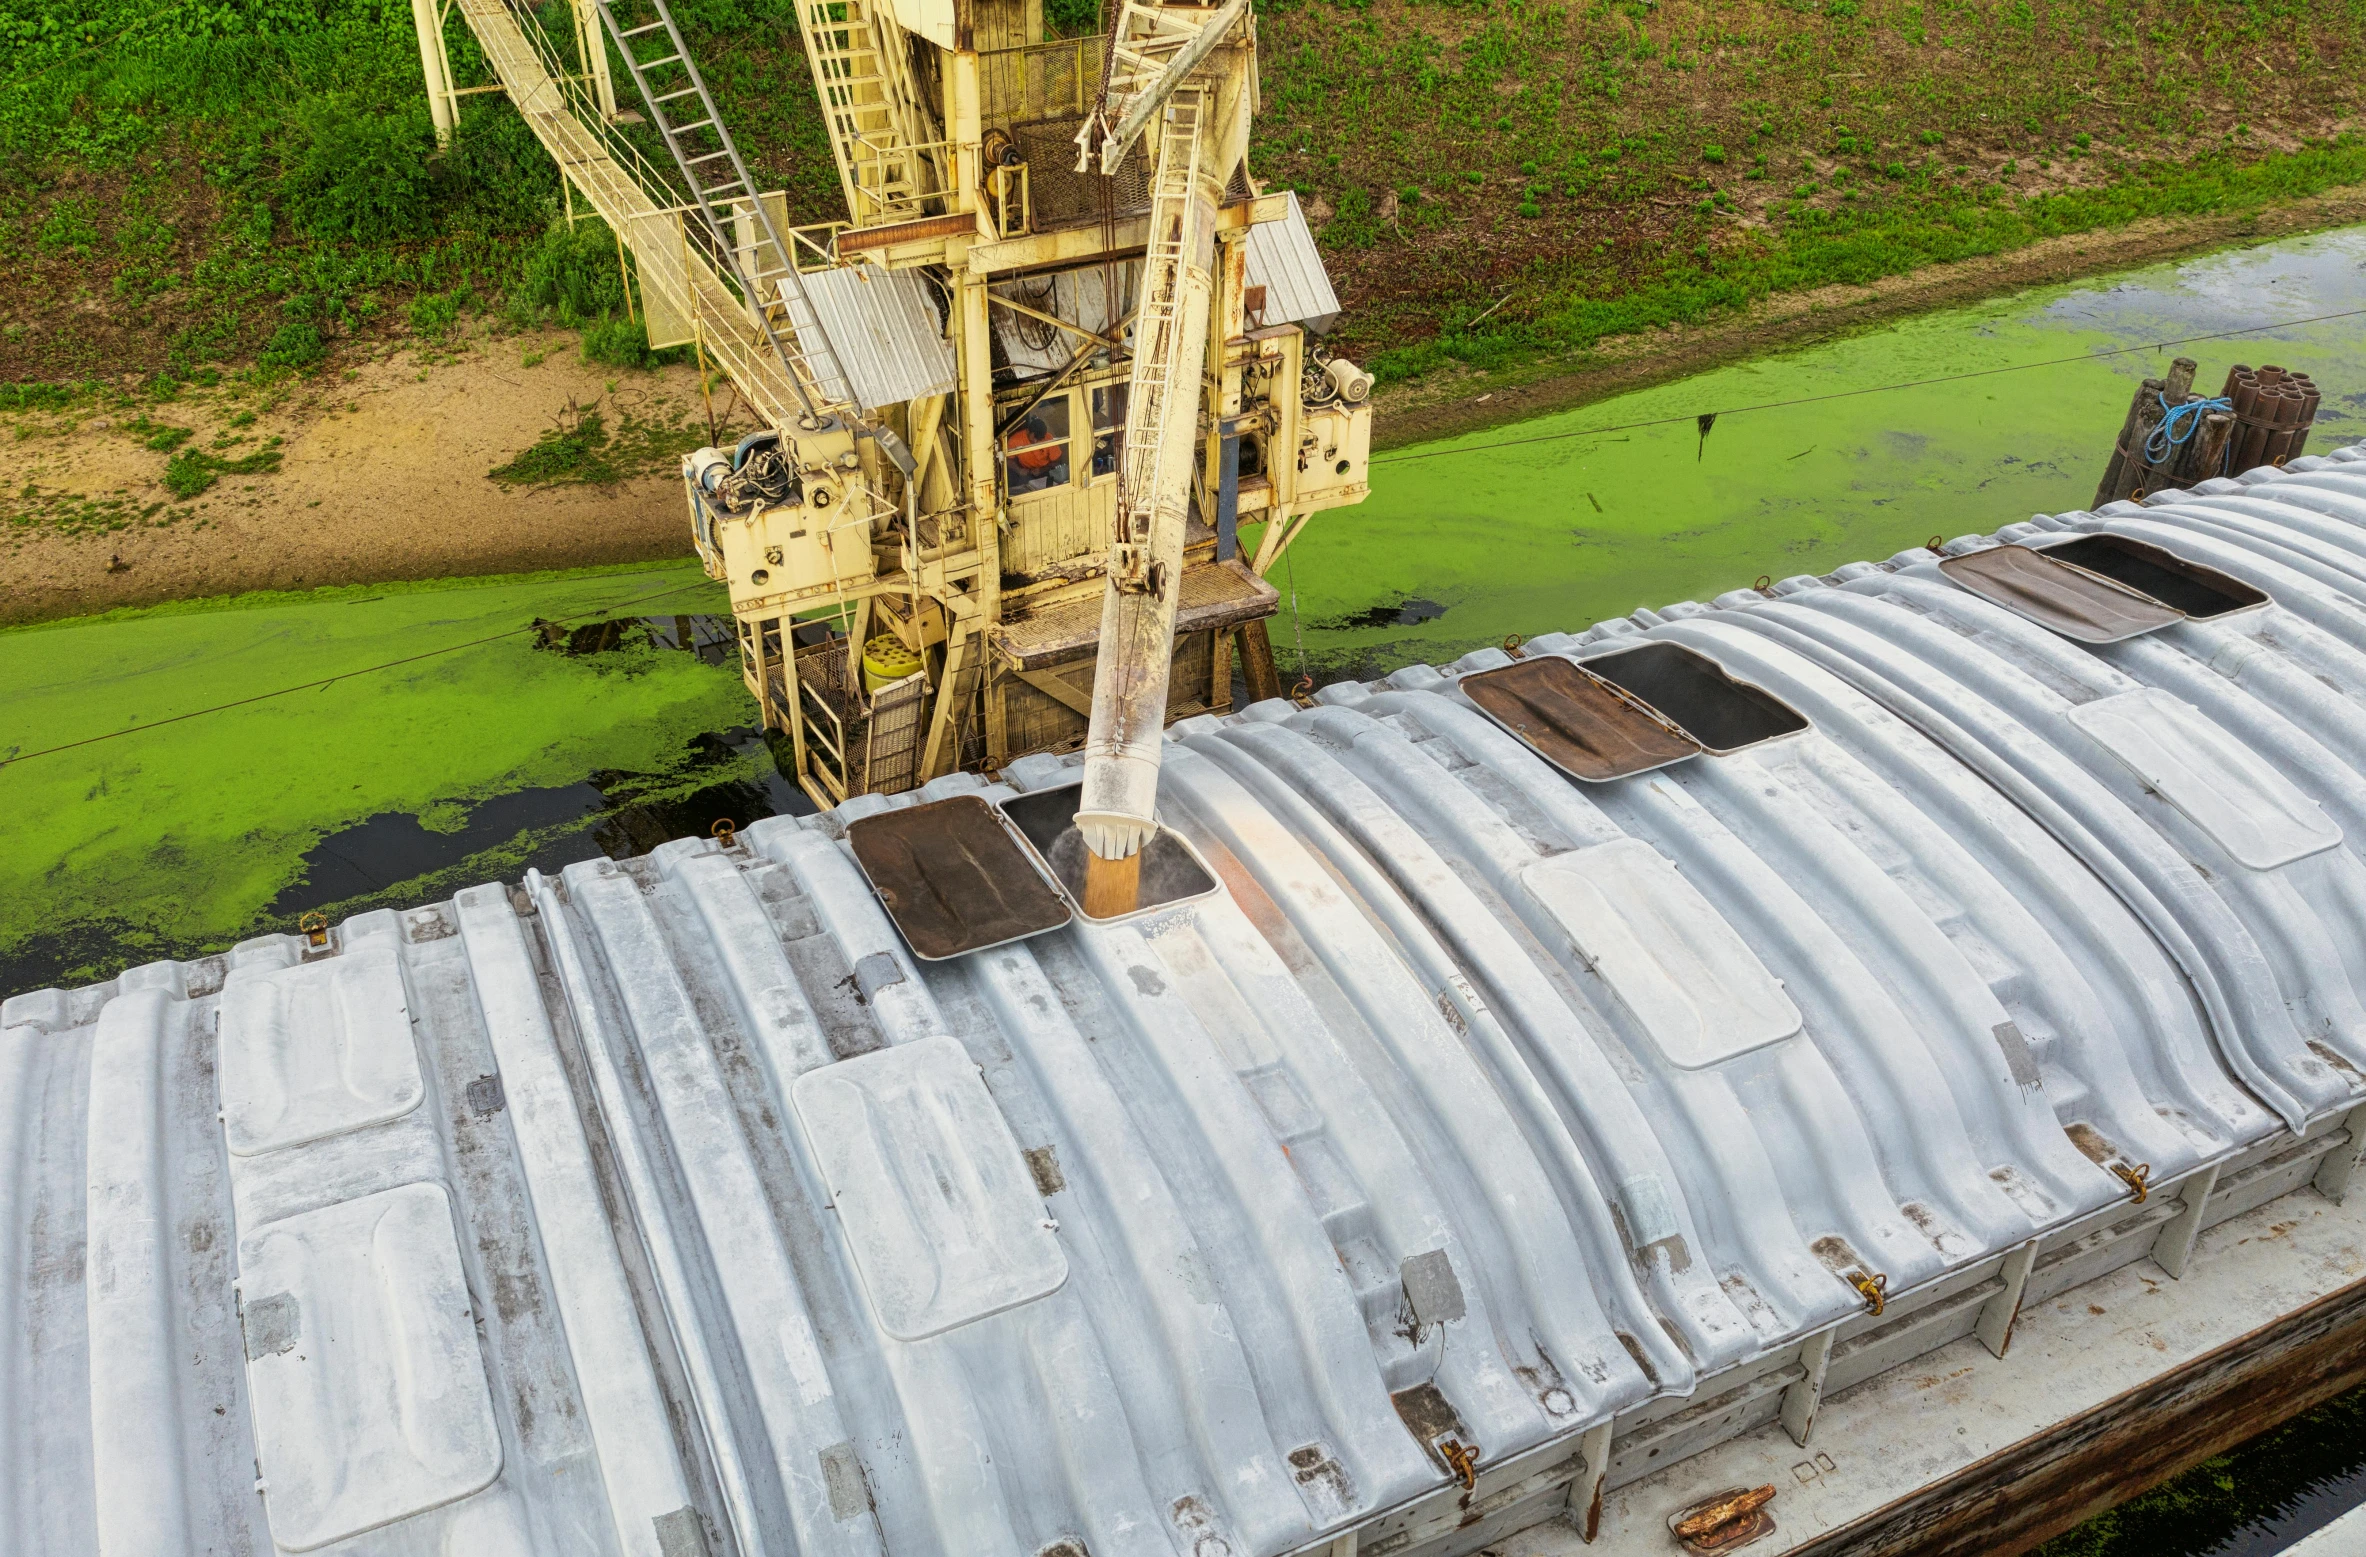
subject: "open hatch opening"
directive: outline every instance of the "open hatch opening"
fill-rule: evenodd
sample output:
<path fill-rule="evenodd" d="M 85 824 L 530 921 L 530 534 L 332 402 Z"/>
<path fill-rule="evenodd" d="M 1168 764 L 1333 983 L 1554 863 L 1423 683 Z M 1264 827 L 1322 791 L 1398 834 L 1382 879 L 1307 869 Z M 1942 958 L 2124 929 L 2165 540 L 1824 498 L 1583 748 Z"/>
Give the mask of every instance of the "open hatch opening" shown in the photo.
<path fill-rule="evenodd" d="M 1657 641 L 1581 661 L 1585 669 L 1640 699 L 1709 752 L 1723 754 L 1808 729 L 1811 721 L 1760 687 L 1734 679 L 1711 658 L 1677 643 Z"/>
<path fill-rule="evenodd" d="M 1033 847 L 1080 914 L 1100 922 L 1099 916 L 1084 914 L 1086 846 L 1074 822 L 1082 785 L 1069 784 L 1021 795 L 1001 802 L 1003 813 Z M 1121 918 L 1207 895 L 1217 889 L 1217 880 L 1181 837 L 1162 823 L 1143 849 L 1136 906 Z"/>
<path fill-rule="evenodd" d="M 915 955 L 925 960 L 941 960 L 1057 929 L 1070 921 L 1071 911 L 1020 839 L 983 798 L 969 794 L 861 818 L 846 827 L 847 840 L 857 862 Z"/>
<path fill-rule="evenodd" d="M 2043 547 L 2044 556 L 2083 568 L 2138 591 L 2193 619 L 2206 620 L 2268 603 L 2269 595 L 2221 571 L 2196 564 L 2164 548 L 2106 531 Z"/>

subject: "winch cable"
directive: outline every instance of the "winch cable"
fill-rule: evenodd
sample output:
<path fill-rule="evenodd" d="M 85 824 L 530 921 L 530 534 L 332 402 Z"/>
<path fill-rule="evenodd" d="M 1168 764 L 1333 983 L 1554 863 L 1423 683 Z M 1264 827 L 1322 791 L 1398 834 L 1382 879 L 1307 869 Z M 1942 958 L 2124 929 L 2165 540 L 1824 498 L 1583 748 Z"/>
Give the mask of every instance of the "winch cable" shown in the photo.
<path fill-rule="evenodd" d="M 525 632 L 541 632 L 541 625 L 530 623 L 524 627 L 510 629 L 309 681 L 16 755 L 0 758 L 0 769 L 18 763 L 301 692 L 326 687 L 334 683 L 501 641 Z M 579 613 L 578 621 L 602 619 L 634 605 L 695 589 L 713 587 L 713 581 L 703 577 L 693 582 L 630 598 L 595 612 Z"/>
<path fill-rule="evenodd" d="M 1711 418 L 1823 403 L 1843 399 L 1969 381 L 1996 375 L 2099 361 L 2123 355 L 2151 353 L 2182 345 L 2237 338 L 2266 331 L 2366 316 L 2366 307 L 2288 320 L 2266 322 L 2241 328 L 2045 360 L 1744 406 L 1706 413 L 1690 412 L 1594 428 L 1485 443 L 1373 456 L 1368 463 L 1375 466 L 1593 437 L 1687 423 L 1698 426 L 1704 416 Z"/>

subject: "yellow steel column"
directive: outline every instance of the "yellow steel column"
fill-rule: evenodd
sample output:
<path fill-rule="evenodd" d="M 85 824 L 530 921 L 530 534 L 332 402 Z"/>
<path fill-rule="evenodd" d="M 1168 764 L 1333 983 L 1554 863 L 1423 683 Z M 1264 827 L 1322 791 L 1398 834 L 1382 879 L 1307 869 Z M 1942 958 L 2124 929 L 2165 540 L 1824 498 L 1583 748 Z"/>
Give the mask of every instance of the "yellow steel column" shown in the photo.
<path fill-rule="evenodd" d="M 976 648 L 983 657 L 986 633 L 999 622 L 1001 586 L 1000 536 L 1001 514 L 992 391 L 992 362 L 986 276 L 964 271 L 959 285 L 962 439 L 968 503 L 979 568 L 974 594 L 978 607 L 975 629 L 981 636 Z M 998 767 L 1007 755 L 1001 699 L 982 678 L 980 685 L 986 708 L 988 761 Z M 982 657 L 976 661 L 987 679 L 992 677 L 992 660 Z"/>
<path fill-rule="evenodd" d="M 442 32 L 443 14 L 439 0 L 412 0 L 413 19 L 422 61 L 423 75 L 435 137 L 440 147 L 450 145 L 456 124 L 454 96 L 449 63 Z"/>
<path fill-rule="evenodd" d="M 1267 450 L 1266 475 L 1272 486 L 1269 514 L 1252 567 L 1262 577 L 1276 560 L 1295 511 L 1299 478 L 1298 457 L 1302 423 L 1302 378 L 1304 358 L 1304 335 L 1294 328 L 1285 338 L 1283 357 L 1275 376 L 1283 388 L 1278 400 L 1280 412 L 1278 429 Z"/>
<path fill-rule="evenodd" d="M 603 119 L 613 121 L 617 112 L 610 64 L 606 51 L 606 38 L 595 11 L 593 0 L 573 0 L 572 8 L 579 51 L 597 110 Z"/>

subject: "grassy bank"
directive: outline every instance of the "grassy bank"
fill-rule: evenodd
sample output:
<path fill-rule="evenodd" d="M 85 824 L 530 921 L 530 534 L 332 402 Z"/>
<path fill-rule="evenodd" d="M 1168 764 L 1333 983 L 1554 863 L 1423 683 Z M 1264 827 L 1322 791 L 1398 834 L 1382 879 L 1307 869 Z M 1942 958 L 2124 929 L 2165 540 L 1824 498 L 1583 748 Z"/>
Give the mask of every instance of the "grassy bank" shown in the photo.
<path fill-rule="evenodd" d="M 2366 0 L 1619 0 L 1270 0 L 1260 11 L 1266 101 L 1251 169 L 1303 193 L 1349 305 L 1342 344 L 1398 383 L 1457 363 L 1490 368 L 1578 354 L 1605 336 L 1713 319 L 1768 294 L 1879 277 L 2154 215 L 2241 211 L 2366 178 L 2366 142 L 2351 136 Z M 381 0 L 0 0 L 0 381 L 172 383 L 222 370 L 304 374 L 363 344 L 551 320 L 585 330 L 587 355 L 623 366 L 648 361 L 603 230 L 561 226 L 557 175 L 498 96 L 469 97 L 455 145 L 433 148 L 406 7 Z M 842 214 L 788 0 L 698 0 L 680 9 L 724 107 L 766 182 L 785 185 L 800 220 Z M 453 24 L 454 67 L 464 85 L 488 79 L 464 30 Z M 1092 26 L 1091 0 L 1053 5 L 1054 25 Z M 554 2 L 548 32 L 571 36 Z"/>

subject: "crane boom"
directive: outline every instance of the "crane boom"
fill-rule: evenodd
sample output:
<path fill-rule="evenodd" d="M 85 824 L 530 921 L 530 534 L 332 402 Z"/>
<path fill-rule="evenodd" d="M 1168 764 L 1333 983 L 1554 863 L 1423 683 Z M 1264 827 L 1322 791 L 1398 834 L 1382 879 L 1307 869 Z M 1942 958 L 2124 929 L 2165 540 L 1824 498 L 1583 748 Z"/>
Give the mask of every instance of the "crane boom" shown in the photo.
<path fill-rule="evenodd" d="M 1208 323 L 1217 185 L 1201 154 L 1206 90 L 1190 85 L 1172 89 L 1165 102 L 1130 383 L 1116 530 L 1110 550 L 1077 826 L 1096 860 L 1119 861 L 1135 856 L 1152 833 Z"/>

